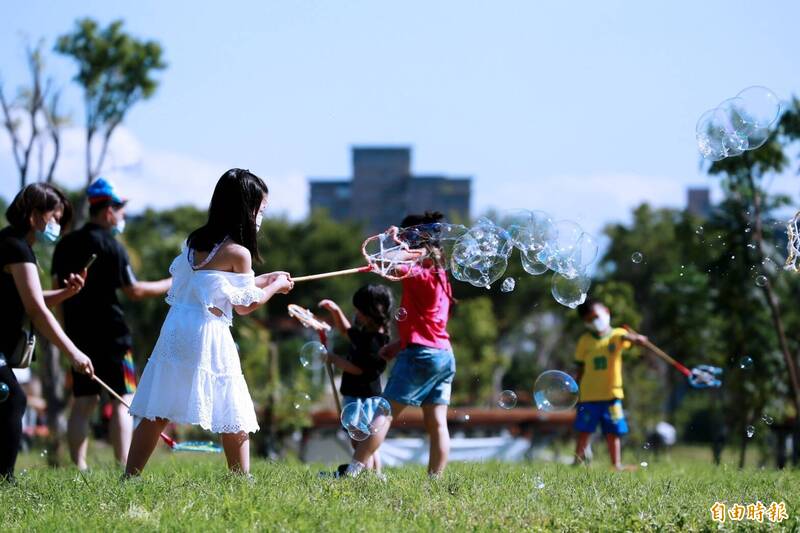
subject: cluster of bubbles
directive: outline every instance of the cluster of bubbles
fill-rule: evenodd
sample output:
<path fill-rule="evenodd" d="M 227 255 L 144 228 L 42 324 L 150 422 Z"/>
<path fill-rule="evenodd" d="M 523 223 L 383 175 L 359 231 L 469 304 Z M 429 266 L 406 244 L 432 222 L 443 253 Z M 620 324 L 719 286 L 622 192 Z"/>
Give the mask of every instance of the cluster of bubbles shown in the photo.
<path fill-rule="evenodd" d="M 352 440 L 359 441 L 363 441 L 375 434 L 385 427 L 391 415 L 391 407 L 389 402 L 385 398 L 379 397 L 373 397 L 365 399 L 357 399 L 353 402 L 347 404 L 342 410 L 340 418 L 341 423 Z"/>
<path fill-rule="evenodd" d="M 696 125 L 696 138 L 699 150 L 704 158 L 711 161 L 718 161 L 728 157 L 741 155 L 744 151 L 757 149 L 766 143 L 780 116 L 781 106 L 780 100 L 770 89 L 760 86 L 752 86 L 743 90 L 734 97 L 724 101 L 718 106 L 702 114 Z"/>
<path fill-rule="evenodd" d="M 534 384 L 533 393 L 534 403 L 539 410 L 551 412 L 568 410 L 574 407 L 578 401 L 579 391 L 578 385 L 570 375 L 558 370 L 548 370 L 539 375 Z M 517 406 L 518 396 L 513 390 L 502 390 L 497 399 L 497 407 L 508 410 Z"/>
<path fill-rule="evenodd" d="M 519 251 L 522 268 L 530 275 L 541 275 L 552 270 L 551 293 L 557 302 L 573 309 L 585 301 L 590 285 L 588 269 L 598 256 L 597 241 L 577 223 L 570 220 L 555 220 L 548 214 L 542 211 L 519 209 L 507 213 L 499 224 L 486 217 L 480 217 L 472 227 L 439 223 L 405 228 L 400 234 L 400 239 L 413 249 L 432 242 L 443 252 L 441 260 L 445 267 L 449 267 L 455 279 L 480 287 L 488 288 L 504 276 L 514 249 Z M 516 280 L 507 277 L 500 288 L 504 292 L 514 291 Z"/>

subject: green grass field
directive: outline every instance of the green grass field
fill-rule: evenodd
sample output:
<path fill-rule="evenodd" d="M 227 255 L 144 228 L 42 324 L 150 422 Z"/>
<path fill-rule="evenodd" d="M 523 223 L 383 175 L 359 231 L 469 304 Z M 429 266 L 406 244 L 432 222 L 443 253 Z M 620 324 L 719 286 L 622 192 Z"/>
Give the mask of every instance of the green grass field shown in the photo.
<path fill-rule="evenodd" d="M 49 469 L 37 454 L 27 454 L 20 462 L 18 485 L 0 488 L 0 523 L 5 531 L 95 531 L 210 530 L 328 531 L 535 530 L 571 531 L 664 530 L 717 530 L 717 524 L 711 521 L 709 509 L 717 500 L 728 504 L 785 501 L 789 517 L 778 526 L 781 530 L 800 530 L 800 476 L 799 472 L 715 467 L 703 460 L 663 460 L 633 472 L 615 473 L 602 464 L 581 468 L 545 463 L 491 464 L 453 463 L 440 481 L 429 480 L 421 466 L 387 470 L 387 482 L 366 475 L 354 480 L 317 479 L 320 466 L 253 460 L 254 483 L 225 474 L 224 459 L 218 455 L 157 455 L 140 481 L 119 482 L 119 472 L 103 453 L 92 471 L 82 476 L 73 468 Z M 734 524 L 727 520 L 724 529 L 757 527 L 753 521 Z"/>

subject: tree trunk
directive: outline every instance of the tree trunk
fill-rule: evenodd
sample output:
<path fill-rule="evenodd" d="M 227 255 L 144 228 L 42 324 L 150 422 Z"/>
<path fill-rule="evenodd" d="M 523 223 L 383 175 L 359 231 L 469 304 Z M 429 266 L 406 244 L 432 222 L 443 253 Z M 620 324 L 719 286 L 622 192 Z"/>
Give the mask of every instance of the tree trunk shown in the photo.
<path fill-rule="evenodd" d="M 783 356 L 785 362 L 796 413 L 795 422 L 795 435 L 800 434 L 800 389 L 795 362 L 788 345 L 782 320 L 778 300 L 768 276 L 767 281 L 763 289 Z M 754 237 L 756 241 L 757 253 L 763 264 L 765 258 L 763 248 L 763 226 L 761 218 L 761 194 L 755 184 L 752 174 L 748 176 L 750 188 L 753 193 L 754 213 L 755 226 L 754 231 Z"/>

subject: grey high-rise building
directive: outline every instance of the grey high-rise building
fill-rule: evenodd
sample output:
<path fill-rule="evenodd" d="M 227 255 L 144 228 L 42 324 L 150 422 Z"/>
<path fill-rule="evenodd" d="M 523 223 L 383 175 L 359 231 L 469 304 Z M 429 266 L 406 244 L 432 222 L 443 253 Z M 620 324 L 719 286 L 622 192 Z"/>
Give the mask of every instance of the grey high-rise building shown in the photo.
<path fill-rule="evenodd" d="M 702 188 L 689 188 L 687 192 L 687 211 L 693 215 L 704 218 L 706 218 L 711 214 L 712 208 L 710 197 L 710 190 L 704 187 Z"/>
<path fill-rule="evenodd" d="M 369 233 L 378 232 L 392 225 L 399 225 L 405 214 L 436 210 L 442 212 L 451 221 L 468 221 L 470 213 L 471 187 L 471 178 L 453 178 L 440 175 L 411 175 L 411 149 L 407 147 L 353 147 L 352 152 L 353 177 L 346 179 L 310 179 L 310 209 L 326 209 L 333 219 L 341 221 L 348 220 L 362 222 Z"/>

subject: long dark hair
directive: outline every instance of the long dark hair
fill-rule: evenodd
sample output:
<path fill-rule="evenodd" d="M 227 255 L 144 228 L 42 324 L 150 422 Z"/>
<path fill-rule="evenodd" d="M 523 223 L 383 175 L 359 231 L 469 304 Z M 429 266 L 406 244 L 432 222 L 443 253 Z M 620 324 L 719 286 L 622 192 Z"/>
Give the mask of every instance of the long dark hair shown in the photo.
<path fill-rule="evenodd" d="M 426 211 L 422 214 L 411 214 L 406 216 L 401 223 L 401 228 L 407 228 L 424 225 L 441 223 L 444 218 L 443 213 L 436 211 Z M 444 258 L 440 243 L 436 236 L 436 232 L 432 232 L 419 244 L 427 250 L 429 256 L 433 261 L 437 268 L 444 269 Z"/>
<path fill-rule="evenodd" d="M 377 284 L 368 284 L 359 288 L 353 296 L 352 302 L 354 307 L 374 321 L 377 324 L 388 330 L 390 319 L 390 314 L 393 303 L 393 297 L 391 292 L 386 286 Z"/>
<path fill-rule="evenodd" d="M 452 295 L 452 288 L 441 279 L 447 280 L 445 272 L 446 268 L 446 260 L 444 252 L 441 247 L 441 241 L 436 237 L 437 231 L 425 232 L 428 236 L 419 244 L 426 249 L 435 266 L 438 270 L 436 278 L 438 283 L 442 285 L 445 293 L 451 304 L 455 304 L 459 301 Z M 401 228 L 407 228 L 430 224 L 437 224 L 442 223 L 444 216 L 441 212 L 435 211 L 426 211 L 422 214 L 411 214 L 406 216 L 401 223 Z"/>
<path fill-rule="evenodd" d="M 61 207 L 63 212 L 59 222 L 63 229 L 69 226 L 72 216 L 72 207 L 70 202 L 60 190 L 50 184 L 42 183 L 34 183 L 28 185 L 17 194 L 6 211 L 6 217 L 10 225 L 19 231 L 27 233 L 31 229 L 30 222 L 30 217 L 33 211 L 47 212 Z"/>
<path fill-rule="evenodd" d="M 268 195 L 268 188 L 262 179 L 247 170 L 235 168 L 227 171 L 220 177 L 214 191 L 209 207 L 208 221 L 189 235 L 187 242 L 189 247 L 198 251 L 209 251 L 226 237 L 250 250 L 254 262 L 260 261 L 257 245 L 255 218 L 264 196 Z"/>

